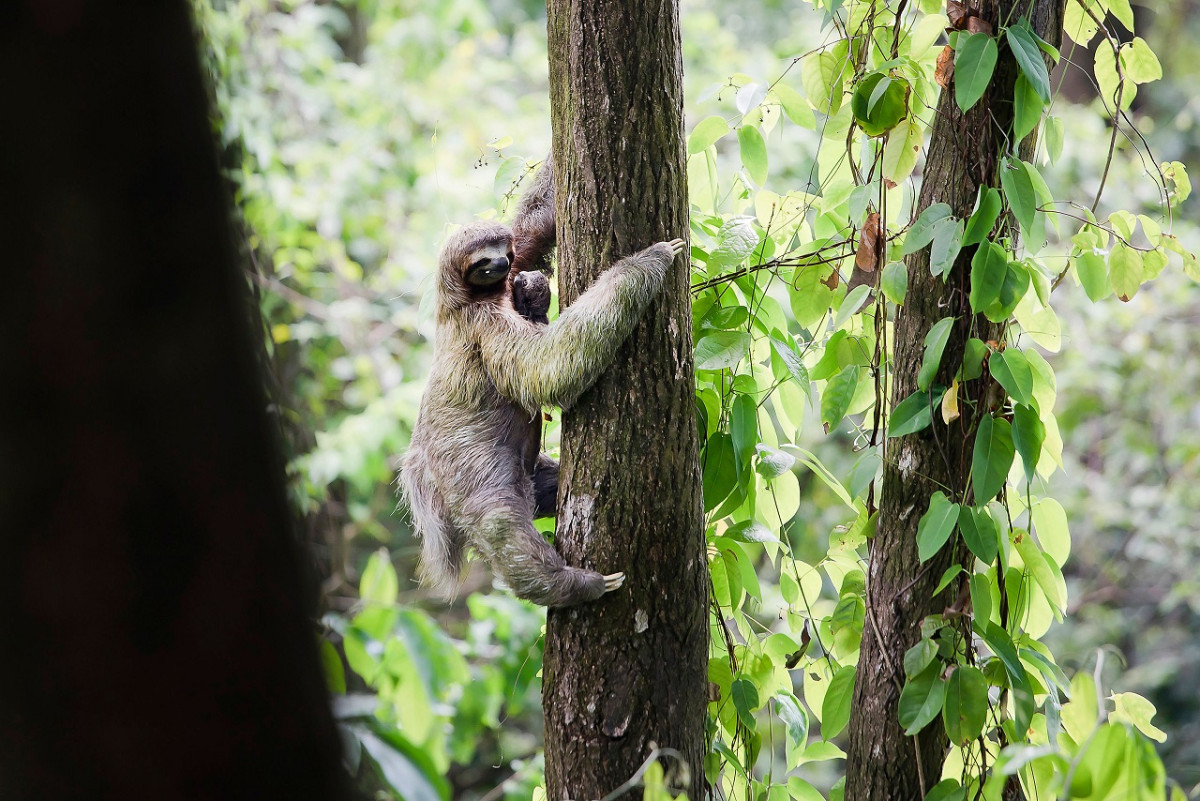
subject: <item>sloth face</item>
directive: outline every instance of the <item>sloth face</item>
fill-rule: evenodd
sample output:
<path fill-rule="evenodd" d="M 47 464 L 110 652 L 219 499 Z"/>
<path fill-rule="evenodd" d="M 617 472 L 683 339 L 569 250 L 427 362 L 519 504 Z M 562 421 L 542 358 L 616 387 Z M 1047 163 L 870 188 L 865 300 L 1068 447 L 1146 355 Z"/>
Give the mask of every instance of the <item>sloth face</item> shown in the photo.
<path fill-rule="evenodd" d="M 493 242 L 475 249 L 468 257 L 463 279 L 469 286 L 481 289 L 493 288 L 505 280 L 509 272 L 514 256 L 510 242 Z"/>

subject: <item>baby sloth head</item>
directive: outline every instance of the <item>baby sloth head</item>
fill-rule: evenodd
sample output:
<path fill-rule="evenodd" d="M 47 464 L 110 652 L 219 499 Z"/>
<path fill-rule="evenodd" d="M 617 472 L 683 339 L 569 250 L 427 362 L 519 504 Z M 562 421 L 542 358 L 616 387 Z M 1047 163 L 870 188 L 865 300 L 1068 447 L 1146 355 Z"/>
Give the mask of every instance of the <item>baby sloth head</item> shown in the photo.
<path fill-rule="evenodd" d="M 459 309 L 478 301 L 502 295 L 507 288 L 507 281 L 514 256 L 512 234 L 508 226 L 494 222 L 477 222 L 466 226 L 452 234 L 443 247 L 439 260 L 439 307 L 446 310 Z"/>

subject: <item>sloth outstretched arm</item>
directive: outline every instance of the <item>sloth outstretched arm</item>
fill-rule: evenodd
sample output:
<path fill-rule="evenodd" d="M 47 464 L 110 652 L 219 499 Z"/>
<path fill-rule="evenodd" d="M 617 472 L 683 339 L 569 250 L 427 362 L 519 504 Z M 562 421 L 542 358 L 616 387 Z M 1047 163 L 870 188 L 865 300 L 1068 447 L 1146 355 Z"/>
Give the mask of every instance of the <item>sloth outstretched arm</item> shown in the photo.
<path fill-rule="evenodd" d="M 538 326 L 517 315 L 509 315 L 497 322 L 480 344 L 485 368 L 499 392 L 517 403 L 532 414 L 545 405 L 570 406 L 597 380 L 661 286 L 667 268 L 685 246 L 679 239 L 656 244 L 619 262 L 608 270 L 550 325 Z"/>

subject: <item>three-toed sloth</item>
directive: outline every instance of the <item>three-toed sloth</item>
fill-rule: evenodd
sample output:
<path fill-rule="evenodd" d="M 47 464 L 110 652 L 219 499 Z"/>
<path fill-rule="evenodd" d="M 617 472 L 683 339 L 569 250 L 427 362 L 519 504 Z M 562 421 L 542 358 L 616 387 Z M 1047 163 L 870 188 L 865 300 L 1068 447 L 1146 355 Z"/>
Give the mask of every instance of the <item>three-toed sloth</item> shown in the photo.
<path fill-rule="evenodd" d="M 668 267 L 685 246 L 681 239 L 657 243 L 612 265 L 551 324 L 544 324 L 550 294 L 544 275 L 517 272 L 530 267 L 548 268 L 547 255 L 555 240 L 552 173 L 547 162 L 522 200 L 512 229 L 496 222 L 475 222 L 450 236 L 439 257 L 436 293 L 436 341 L 431 371 L 412 438 L 400 472 L 400 483 L 422 542 L 422 569 L 426 581 L 443 591 L 452 591 L 459 581 L 467 546 L 484 558 L 517 596 L 553 608 L 594 600 L 624 583 L 623 572 L 605 574 L 568 565 L 532 524 L 533 518 L 554 513 L 558 482 L 558 463 L 539 452 L 542 406 L 568 407 L 598 379 L 660 288 Z"/>

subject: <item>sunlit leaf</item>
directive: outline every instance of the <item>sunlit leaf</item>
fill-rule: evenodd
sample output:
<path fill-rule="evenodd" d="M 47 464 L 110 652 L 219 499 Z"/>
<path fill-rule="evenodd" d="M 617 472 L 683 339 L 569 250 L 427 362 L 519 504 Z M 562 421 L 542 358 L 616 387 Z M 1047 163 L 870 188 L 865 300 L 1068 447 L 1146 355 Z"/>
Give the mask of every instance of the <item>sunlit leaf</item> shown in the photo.
<path fill-rule="evenodd" d="M 688 139 L 688 151 L 689 155 L 701 152 L 729 133 L 730 129 L 725 119 L 720 116 L 714 115 L 706 118 L 698 123 L 694 128 Z"/>
<path fill-rule="evenodd" d="M 765 142 L 759 130 L 755 127 L 748 125 L 743 125 L 737 130 L 741 160 L 743 164 L 754 183 L 760 186 L 766 182 L 768 171 L 768 160 Z"/>
<path fill-rule="evenodd" d="M 750 346 L 751 335 L 743 331 L 718 331 L 704 336 L 697 342 L 695 352 L 696 370 L 715 370 L 733 368 L 746 356 Z"/>

